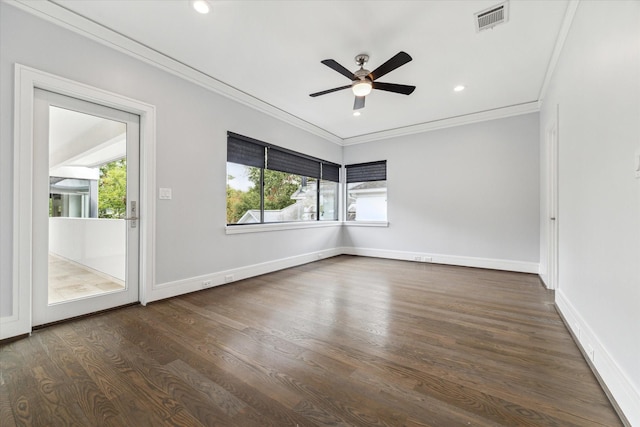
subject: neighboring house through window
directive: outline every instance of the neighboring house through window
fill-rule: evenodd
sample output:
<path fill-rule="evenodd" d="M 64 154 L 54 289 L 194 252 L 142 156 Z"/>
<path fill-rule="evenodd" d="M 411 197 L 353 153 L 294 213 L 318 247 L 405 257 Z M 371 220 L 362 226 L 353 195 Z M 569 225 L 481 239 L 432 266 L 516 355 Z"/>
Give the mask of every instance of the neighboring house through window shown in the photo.
<path fill-rule="evenodd" d="M 346 166 L 347 198 L 347 212 L 346 221 L 387 221 L 387 194 L 386 171 L 386 161 L 377 161 L 375 162 L 348 165 Z"/>

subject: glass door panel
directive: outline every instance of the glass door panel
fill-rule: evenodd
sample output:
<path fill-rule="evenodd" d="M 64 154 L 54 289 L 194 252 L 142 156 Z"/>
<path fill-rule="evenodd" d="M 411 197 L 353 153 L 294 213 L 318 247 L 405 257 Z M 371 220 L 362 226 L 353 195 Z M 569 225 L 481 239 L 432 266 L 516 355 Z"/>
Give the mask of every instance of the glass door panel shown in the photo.
<path fill-rule="evenodd" d="M 138 181 L 139 117 L 103 106 L 36 89 L 34 122 L 34 240 L 38 240 L 34 247 L 34 325 L 52 322 L 137 301 L 138 242 L 137 209 Z"/>

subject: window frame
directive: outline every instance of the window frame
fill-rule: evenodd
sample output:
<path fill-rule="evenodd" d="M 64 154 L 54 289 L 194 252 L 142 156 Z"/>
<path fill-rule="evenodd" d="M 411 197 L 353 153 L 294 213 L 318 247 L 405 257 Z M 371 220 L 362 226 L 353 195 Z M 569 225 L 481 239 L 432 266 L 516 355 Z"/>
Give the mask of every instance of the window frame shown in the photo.
<path fill-rule="evenodd" d="M 228 130 L 227 135 L 227 163 L 235 163 L 250 167 L 260 168 L 260 222 L 247 224 L 226 223 L 227 234 L 232 234 L 259 231 L 267 231 L 279 229 L 304 228 L 322 226 L 339 225 L 340 217 L 340 206 L 335 207 L 335 219 L 322 219 L 320 214 L 321 188 L 322 181 L 331 181 L 337 183 L 338 196 L 336 200 L 340 205 L 341 175 L 341 165 L 238 134 Z M 264 178 L 265 170 L 279 171 L 317 180 L 315 197 L 316 209 L 315 219 L 309 220 L 265 222 Z M 269 168 L 269 153 L 271 153 L 272 163 L 275 163 L 275 168 Z M 317 164 L 317 173 L 313 168 Z"/>
<path fill-rule="evenodd" d="M 389 226 L 388 215 L 388 198 L 387 175 L 387 160 L 376 161 L 350 164 L 344 166 L 345 171 L 344 188 L 344 217 L 343 224 L 349 226 L 362 226 L 385 227 Z M 349 220 L 348 216 L 349 202 L 349 184 L 355 183 L 376 182 L 385 181 L 386 209 L 385 214 L 385 220 Z"/>

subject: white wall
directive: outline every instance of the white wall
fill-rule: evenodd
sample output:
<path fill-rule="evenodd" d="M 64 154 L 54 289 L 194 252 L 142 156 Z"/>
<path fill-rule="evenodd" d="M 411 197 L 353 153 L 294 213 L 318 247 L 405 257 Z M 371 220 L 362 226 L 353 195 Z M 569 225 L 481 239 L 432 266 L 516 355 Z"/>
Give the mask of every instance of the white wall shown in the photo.
<path fill-rule="evenodd" d="M 585 350 L 593 349 L 593 363 L 633 425 L 640 425 L 640 179 L 634 178 L 634 151 L 640 149 L 640 1 L 583 1 L 579 5 L 549 88 L 542 105 L 540 124 L 542 136 L 559 109 L 559 288 L 556 294 L 557 304 Z M 541 259 L 546 259 L 546 228 L 541 227 Z M 546 186 L 543 182 L 542 187 L 542 213 L 546 212 Z M 546 174 L 546 153 L 542 145 L 543 175 Z"/>
<path fill-rule="evenodd" d="M 151 104 L 156 107 L 156 182 L 158 187 L 172 187 L 173 200 L 157 200 L 156 231 L 156 285 L 163 286 L 163 295 L 168 296 L 192 290 L 201 286 L 200 278 L 258 265 L 263 269 L 286 264 L 281 261 L 321 251 L 328 253 L 341 245 L 339 227 L 329 227 L 232 235 L 225 234 L 226 212 L 226 131 L 230 130 L 337 163 L 342 163 L 342 148 L 308 132 L 212 92 L 110 48 L 26 13 L 4 2 L 0 2 L 0 88 L 1 96 L 0 163 L 0 318 L 11 314 L 12 290 L 13 152 L 14 63 L 18 63 Z"/>
<path fill-rule="evenodd" d="M 98 271 L 124 282 L 126 266 L 126 221 L 114 219 L 82 218 L 76 218 L 55 217 L 49 219 L 49 248 L 50 252 Z"/>
<path fill-rule="evenodd" d="M 415 255 L 428 254 L 437 262 L 500 268 L 537 273 L 539 254 L 539 157 L 538 114 L 535 113 L 344 147 L 344 160 L 346 164 L 380 160 L 387 160 L 388 209 L 389 227 L 346 227 L 344 239 L 345 246 L 360 249 L 360 253 L 411 259 Z"/>

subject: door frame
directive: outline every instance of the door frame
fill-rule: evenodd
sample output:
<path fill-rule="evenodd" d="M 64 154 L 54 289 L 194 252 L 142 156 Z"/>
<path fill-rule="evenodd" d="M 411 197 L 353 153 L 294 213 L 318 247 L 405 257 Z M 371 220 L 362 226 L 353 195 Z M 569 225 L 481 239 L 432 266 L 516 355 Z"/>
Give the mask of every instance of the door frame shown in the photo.
<path fill-rule="evenodd" d="M 53 219 L 49 214 L 49 204 L 51 188 L 50 180 L 52 159 L 50 130 L 53 125 L 51 107 L 76 113 L 80 116 L 99 118 L 114 125 L 118 124 L 124 133 L 126 147 L 125 156 L 127 160 L 126 185 L 126 216 L 138 216 L 132 211 L 130 203 L 136 203 L 139 199 L 139 178 L 140 116 L 125 111 L 36 88 L 34 92 L 34 152 L 32 175 L 34 179 L 32 205 L 34 246 L 32 253 L 32 326 L 35 327 L 107 309 L 139 302 L 140 298 L 139 285 L 139 246 L 140 228 L 133 225 L 133 221 L 115 220 L 72 219 L 75 226 L 65 238 L 59 239 L 50 234 Z M 90 229 L 119 224 L 123 233 L 121 267 L 124 274 L 120 279 L 124 280 L 125 287 L 117 291 L 105 291 L 99 294 L 68 300 L 60 301 L 50 304 L 51 281 L 49 256 L 54 242 L 60 242 L 74 235 L 89 236 L 79 232 L 82 224 L 90 225 Z M 85 241 L 89 250 L 102 246 L 102 242 L 89 239 Z M 72 157 L 80 152 L 72 150 Z M 118 236 L 116 231 L 112 230 L 113 237 Z M 104 270 L 106 274 L 116 274 L 114 270 L 108 273 Z M 103 143 L 102 139 L 92 143 Z M 84 150 L 94 148 L 83 146 Z M 82 265 L 84 261 L 76 260 Z M 72 254 L 64 253 L 63 257 Z"/>
<path fill-rule="evenodd" d="M 32 210 L 33 190 L 33 117 L 34 88 L 39 88 L 136 114 L 140 116 L 140 187 L 139 210 L 140 223 L 139 292 L 140 302 L 145 306 L 150 291 L 155 281 L 155 197 L 155 119 L 156 115 L 155 106 L 114 93 L 15 63 L 14 120 L 14 175 L 13 214 L 13 253 L 12 316 L 0 318 L 0 339 L 30 333 L 32 329 L 32 278 L 33 214 Z"/>
<path fill-rule="evenodd" d="M 559 200 L 558 192 L 559 188 L 559 106 L 555 112 L 555 116 L 553 120 L 547 128 L 546 135 L 547 189 L 547 208 L 544 214 L 547 225 L 547 288 L 555 290 L 559 288 Z"/>

